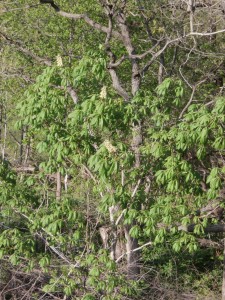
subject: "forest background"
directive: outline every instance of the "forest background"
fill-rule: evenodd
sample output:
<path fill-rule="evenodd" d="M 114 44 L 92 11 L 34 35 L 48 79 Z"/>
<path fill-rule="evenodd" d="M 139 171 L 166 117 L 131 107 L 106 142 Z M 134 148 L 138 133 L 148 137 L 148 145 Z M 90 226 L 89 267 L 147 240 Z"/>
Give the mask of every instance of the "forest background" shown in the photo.
<path fill-rule="evenodd" d="M 0 34 L 1 79 L 0 84 L 0 141 L 1 153 L 0 176 L 0 299 L 59 299 L 63 300 L 76 299 L 221 299 L 225 299 L 224 243 L 225 151 L 225 104 L 224 87 L 225 65 L 225 1 L 165 0 L 98 0 L 56 1 L 2 0 L 0 4 L 1 29 Z"/>

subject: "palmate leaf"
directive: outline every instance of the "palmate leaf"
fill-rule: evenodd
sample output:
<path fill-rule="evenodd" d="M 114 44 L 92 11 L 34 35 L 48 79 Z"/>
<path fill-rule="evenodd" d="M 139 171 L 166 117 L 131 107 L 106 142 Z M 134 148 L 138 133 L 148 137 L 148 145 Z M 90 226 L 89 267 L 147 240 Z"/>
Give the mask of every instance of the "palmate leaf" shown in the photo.
<path fill-rule="evenodd" d="M 220 137 L 216 137 L 215 141 L 213 143 L 213 147 L 218 150 L 224 150 L 225 148 L 225 137 L 223 136 L 218 136 Z"/>

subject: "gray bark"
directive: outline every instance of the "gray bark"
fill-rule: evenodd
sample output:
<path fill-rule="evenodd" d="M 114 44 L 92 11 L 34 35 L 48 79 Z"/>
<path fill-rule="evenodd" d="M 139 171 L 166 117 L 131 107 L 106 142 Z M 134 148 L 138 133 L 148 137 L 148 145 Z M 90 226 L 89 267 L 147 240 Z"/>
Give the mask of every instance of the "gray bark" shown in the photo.
<path fill-rule="evenodd" d="M 208 225 L 208 226 L 204 228 L 204 233 L 220 233 L 225 232 L 225 224 L 211 224 L 213 225 Z M 188 232 L 194 232 L 194 230 L 196 226 L 196 224 L 191 224 L 186 226 L 182 225 L 178 227 L 178 230 L 182 230 Z"/>
<path fill-rule="evenodd" d="M 140 251 L 134 251 L 134 249 L 138 248 L 138 241 L 136 238 L 132 238 L 129 232 L 130 228 L 130 226 L 124 226 L 126 241 L 127 261 L 127 270 L 128 278 L 134 280 L 138 278 L 140 273 L 140 266 L 139 262 L 140 258 Z"/>
<path fill-rule="evenodd" d="M 57 172 L 57 179 L 56 194 L 56 199 L 60 200 L 61 196 L 61 173 L 59 172 Z"/>

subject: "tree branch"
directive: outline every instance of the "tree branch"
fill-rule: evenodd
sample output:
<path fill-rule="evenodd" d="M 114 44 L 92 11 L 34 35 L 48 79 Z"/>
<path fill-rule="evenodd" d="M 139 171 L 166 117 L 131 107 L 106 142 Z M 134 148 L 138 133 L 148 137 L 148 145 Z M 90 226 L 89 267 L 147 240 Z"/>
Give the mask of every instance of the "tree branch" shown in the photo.
<path fill-rule="evenodd" d="M 10 38 L 2 32 L 0 32 L 0 36 L 5 40 L 7 44 L 15 46 L 18 50 L 27 56 L 31 57 L 31 58 L 40 63 L 44 64 L 48 66 L 51 66 L 52 62 L 49 59 L 40 57 L 35 54 L 31 51 L 23 47 L 21 42 L 17 41 L 15 41 Z"/>
<path fill-rule="evenodd" d="M 220 233 L 225 232 L 225 224 L 211 224 L 204 228 L 203 229 L 205 234 L 210 233 Z M 191 224 L 187 225 L 182 225 L 178 226 L 178 230 L 183 231 L 190 232 L 188 233 L 193 233 L 197 225 L 195 224 Z"/>
<path fill-rule="evenodd" d="M 52 66 L 52 61 L 48 59 L 38 56 L 31 51 L 23 47 L 21 42 L 15 41 L 14 41 L 3 33 L 1 32 L 0 31 L 0 36 L 2 36 L 9 44 L 14 46 L 21 52 L 27 56 L 31 57 L 33 59 L 38 62 L 47 66 Z M 66 90 L 71 97 L 74 103 L 77 104 L 78 102 L 78 96 L 76 90 L 74 89 L 70 86 L 64 87 L 66 88 L 59 86 L 54 86 L 55 88 L 62 89 L 66 89 Z"/>
<path fill-rule="evenodd" d="M 132 44 L 128 27 L 126 24 L 126 20 L 125 15 L 123 11 L 121 11 L 116 17 L 116 19 L 117 23 L 121 30 L 121 34 L 123 38 L 123 43 L 131 60 L 132 67 L 131 82 L 131 91 L 133 96 L 136 94 L 139 89 L 141 82 L 140 70 L 138 62 L 136 57 L 135 56 L 135 50 Z"/>
<path fill-rule="evenodd" d="M 49 242 L 43 237 L 42 233 L 40 233 L 36 232 L 35 234 L 39 236 L 52 251 L 64 261 L 75 268 L 78 268 L 79 266 L 79 262 L 76 262 L 75 264 L 68 259 L 64 254 L 53 246 L 49 244 Z M 27 220 L 32 224 L 34 223 L 28 216 L 15 209 L 14 210 L 15 212 L 23 217 Z M 44 228 L 41 228 L 42 232 L 51 237 L 53 237 L 53 235 L 52 234 L 47 232 Z"/>
<path fill-rule="evenodd" d="M 72 86 L 67 86 L 66 89 L 69 94 L 71 97 L 75 105 L 76 104 L 77 104 L 79 100 L 76 90 L 71 87 Z"/>
<path fill-rule="evenodd" d="M 109 12 L 108 17 L 109 17 L 108 26 L 108 30 L 105 42 L 105 46 L 106 52 L 108 55 L 110 59 L 110 62 L 108 66 L 108 70 L 110 74 L 112 80 L 113 86 L 117 93 L 126 101 L 128 101 L 130 98 L 128 94 L 122 86 L 121 84 L 118 76 L 115 69 L 115 56 L 112 51 L 110 47 L 110 42 L 112 35 L 113 29 L 112 16 Z"/>
<path fill-rule="evenodd" d="M 103 32 L 107 34 L 109 30 L 109 28 L 100 24 L 95 22 L 95 21 L 91 19 L 85 14 L 78 14 L 68 13 L 63 11 L 59 11 L 58 14 L 64 17 L 76 20 L 82 19 L 88 24 L 95 29 Z M 112 36 L 120 39 L 121 41 L 122 39 L 122 35 L 118 32 L 114 30 L 112 30 Z"/>
<path fill-rule="evenodd" d="M 56 12 L 59 12 L 60 10 L 60 8 L 55 4 L 53 0 L 40 0 L 40 3 L 43 4 L 50 4 L 52 8 L 54 8 Z"/>
<path fill-rule="evenodd" d="M 136 248 L 121 255 L 116 261 L 117 264 L 124 256 L 125 256 L 131 253 L 138 251 L 147 246 L 152 245 L 152 242 L 150 242 L 152 241 L 148 242 L 141 246 Z"/>
<path fill-rule="evenodd" d="M 200 245 L 201 246 L 207 248 L 222 249 L 223 249 L 223 244 L 219 243 L 221 242 L 216 242 L 208 239 L 202 238 L 201 238 L 197 239 L 197 240 Z"/>

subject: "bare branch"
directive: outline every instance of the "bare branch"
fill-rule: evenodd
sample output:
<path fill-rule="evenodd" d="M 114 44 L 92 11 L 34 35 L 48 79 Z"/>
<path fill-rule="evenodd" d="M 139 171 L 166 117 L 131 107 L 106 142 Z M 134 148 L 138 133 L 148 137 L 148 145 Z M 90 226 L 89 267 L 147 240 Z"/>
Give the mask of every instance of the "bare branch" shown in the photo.
<path fill-rule="evenodd" d="M 40 57 L 35 54 L 31 51 L 26 48 L 23 47 L 21 42 L 17 41 L 15 41 L 10 38 L 2 32 L 0 32 L 0 36 L 9 44 L 15 46 L 19 51 L 35 60 L 36 61 L 40 63 L 44 64 L 48 66 L 51 66 L 52 63 L 51 62 L 49 59 Z"/>
<path fill-rule="evenodd" d="M 123 88 L 117 73 L 115 69 L 120 64 L 115 64 L 116 57 L 115 56 L 111 49 L 110 45 L 110 41 L 112 37 L 113 33 L 113 27 L 112 12 L 109 8 L 105 7 L 106 10 L 108 15 L 108 22 L 107 35 L 105 41 L 105 49 L 110 59 L 110 63 L 108 65 L 108 70 L 112 80 L 113 86 L 116 92 L 126 101 L 128 101 L 130 98 L 128 94 L 124 88 Z"/>
<path fill-rule="evenodd" d="M 216 242 L 208 239 L 202 238 L 198 239 L 197 240 L 200 246 L 208 248 L 221 249 L 223 249 L 223 244 L 219 243 L 221 242 Z"/>
<path fill-rule="evenodd" d="M 123 217 L 123 216 L 126 211 L 126 209 L 124 209 L 121 213 L 117 219 L 115 223 L 115 226 L 119 226 L 118 225 Z"/>
<path fill-rule="evenodd" d="M 75 105 L 76 103 L 77 105 L 79 98 L 78 100 L 78 96 L 76 90 L 74 89 L 70 86 L 69 85 L 66 89 L 67 91 L 70 95 Z"/>
<path fill-rule="evenodd" d="M 191 96 L 188 102 L 181 112 L 179 116 L 179 119 L 181 119 L 188 108 L 191 104 L 192 103 L 195 92 L 198 86 L 205 82 L 208 78 L 209 77 L 206 77 L 195 85 L 192 90 Z"/>
<path fill-rule="evenodd" d="M 191 96 L 188 102 L 181 112 L 179 116 L 179 119 L 181 119 L 188 108 L 189 107 L 193 100 L 194 95 L 196 90 L 196 85 L 192 90 Z"/>
<path fill-rule="evenodd" d="M 76 268 L 79 267 L 79 263 L 78 262 L 75 264 L 68 259 L 64 254 L 53 246 L 49 244 L 49 242 L 45 239 L 41 233 L 36 233 L 37 235 L 41 237 L 42 240 L 44 240 L 45 244 L 58 256 L 64 261 L 68 263 L 70 265 Z M 22 216 L 32 224 L 34 223 L 28 216 L 23 213 L 19 212 L 18 210 L 14 209 L 14 211 Z M 42 231 L 49 236 L 53 237 L 53 235 L 52 234 L 47 232 L 44 228 L 41 228 Z"/>
<path fill-rule="evenodd" d="M 116 260 L 116 264 L 117 263 L 125 256 L 129 254 L 140 250 L 145 247 L 154 244 L 152 242 L 148 242 L 143 245 L 134 249 L 123 254 Z"/>
<path fill-rule="evenodd" d="M 218 34 L 223 33 L 225 32 L 225 29 L 222 29 L 217 31 L 211 32 L 202 33 L 198 32 L 190 32 L 190 33 L 186 35 L 186 37 L 191 36 L 202 36 L 202 37 L 206 36 L 210 36 Z"/>
<path fill-rule="evenodd" d="M 76 20 L 82 19 L 88 24 L 92 27 L 107 34 L 109 30 L 109 28 L 98 23 L 97 23 L 91 19 L 85 14 L 78 14 L 68 13 L 63 11 L 59 11 L 58 14 L 64 17 Z M 122 39 L 122 37 L 120 33 L 114 30 L 112 32 L 112 36 L 116 37 L 117 38 Z"/>
<path fill-rule="evenodd" d="M 207 33 L 191 32 L 187 34 L 182 36 L 166 42 L 164 46 L 157 52 L 153 54 L 153 49 L 155 46 L 152 48 L 141 54 L 137 55 L 131 55 L 131 58 L 143 59 L 144 58 L 149 54 L 152 54 L 152 58 L 146 64 L 143 68 L 141 72 L 142 75 L 145 75 L 144 74 L 156 59 L 166 50 L 168 46 L 177 42 L 179 42 L 184 39 L 193 36 L 202 36 L 202 37 L 206 36 L 210 36 L 225 32 L 225 29 L 221 30 L 220 30 L 213 32 Z"/>
<path fill-rule="evenodd" d="M 43 4 L 50 4 L 52 8 L 54 8 L 56 12 L 60 11 L 60 8 L 55 4 L 53 0 L 40 0 L 40 3 Z"/>
<path fill-rule="evenodd" d="M 138 62 L 136 57 L 135 56 L 135 50 L 132 44 L 128 27 L 126 24 L 126 20 L 125 15 L 122 10 L 116 17 L 116 19 L 117 23 L 121 30 L 121 32 L 123 39 L 123 43 L 126 49 L 128 54 L 131 58 L 132 69 L 131 78 L 131 85 L 132 95 L 134 96 L 139 89 L 141 82 L 140 70 Z M 124 6 L 126 5 L 124 2 Z"/>
<path fill-rule="evenodd" d="M 140 186 L 141 180 L 142 179 L 139 179 L 132 193 L 131 198 L 135 198 L 133 197 L 135 196 L 139 186 Z"/>
<path fill-rule="evenodd" d="M 52 61 L 48 59 L 38 56 L 31 51 L 23 47 L 21 43 L 17 41 L 13 41 L 11 38 L 7 37 L 4 33 L 0 32 L 0 35 L 11 45 L 15 46 L 19 51 L 35 60 L 36 61 L 40 63 L 44 64 L 48 66 L 52 66 Z M 76 90 L 70 86 L 67 86 L 66 88 L 58 86 L 54 86 L 55 88 L 64 89 L 68 92 L 72 99 L 75 104 L 79 103 L 78 102 L 78 96 Z"/>
<path fill-rule="evenodd" d="M 113 85 L 113 86 L 115 90 L 125 101 L 129 101 L 130 100 L 130 96 L 129 95 L 122 86 L 119 79 L 117 74 L 114 68 L 108 68 L 109 72 L 110 73 Z"/>
<path fill-rule="evenodd" d="M 208 227 L 203 228 L 205 234 L 206 233 L 220 233 L 225 232 L 225 224 L 212 224 L 210 225 L 206 226 Z M 189 232 L 189 233 L 194 232 L 195 229 L 197 225 L 195 224 L 192 224 L 188 225 L 182 225 L 178 226 L 178 230 L 180 230 L 184 231 Z"/>
<path fill-rule="evenodd" d="M 126 61 L 124 60 L 129 59 L 129 57 L 124 55 L 114 63 L 109 63 L 108 67 L 111 68 L 115 68 L 121 65 L 123 61 Z"/>

